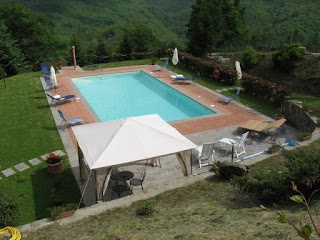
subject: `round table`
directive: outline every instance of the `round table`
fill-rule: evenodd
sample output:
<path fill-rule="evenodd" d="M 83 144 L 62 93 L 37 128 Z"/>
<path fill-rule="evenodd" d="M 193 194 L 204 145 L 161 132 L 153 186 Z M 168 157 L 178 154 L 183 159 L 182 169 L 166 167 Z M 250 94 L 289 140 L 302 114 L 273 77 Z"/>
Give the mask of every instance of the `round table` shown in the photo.
<path fill-rule="evenodd" d="M 123 171 L 119 172 L 111 176 L 111 177 L 113 180 L 122 181 L 126 181 L 132 179 L 134 175 L 131 171 Z"/>
<path fill-rule="evenodd" d="M 121 197 L 121 193 L 127 190 L 129 186 L 127 185 L 126 181 L 132 179 L 134 175 L 131 171 L 122 171 L 112 175 L 111 174 L 111 178 L 117 182 L 116 186 L 113 187 L 112 190 L 118 193 L 118 197 L 120 198 Z M 119 180 L 121 182 L 123 182 L 123 184 L 119 184 Z M 129 193 L 130 195 L 130 192 Z"/>

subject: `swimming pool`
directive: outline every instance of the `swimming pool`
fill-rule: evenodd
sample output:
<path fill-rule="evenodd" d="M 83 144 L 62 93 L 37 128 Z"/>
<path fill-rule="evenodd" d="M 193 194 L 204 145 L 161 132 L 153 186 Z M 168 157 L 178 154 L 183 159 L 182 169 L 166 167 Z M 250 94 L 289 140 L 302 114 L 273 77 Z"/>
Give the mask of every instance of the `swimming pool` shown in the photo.
<path fill-rule="evenodd" d="M 130 117 L 157 113 L 168 122 L 182 120 L 209 115 L 216 114 L 216 112 L 199 103 L 142 71 L 136 72 L 98 75 L 87 77 L 71 78 L 71 80 L 82 96 L 101 121 L 106 121 Z"/>

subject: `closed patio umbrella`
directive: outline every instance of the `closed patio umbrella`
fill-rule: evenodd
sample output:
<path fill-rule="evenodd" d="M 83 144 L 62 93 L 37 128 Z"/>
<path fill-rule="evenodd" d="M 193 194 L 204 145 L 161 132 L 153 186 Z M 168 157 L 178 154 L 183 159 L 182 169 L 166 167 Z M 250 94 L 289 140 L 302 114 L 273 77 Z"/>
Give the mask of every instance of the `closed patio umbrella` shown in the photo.
<path fill-rule="evenodd" d="M 54 87 L 57 87 L 58 83 L 57 85 L 56 73 L 55 75 L 55 70 L 52 65 L 50 68 L 50 79 Z"/>
<path fill-rule="evenodd" d="M 172 61 L 173 65 L 177 65 L 177 64 L 179 61 L 178 55 L 178 51 L 176 47 L 173 52 L 173 54 Z"/>
<path fill-rule="evenodd" d="M 239 81 L 242 77 L 242 73 L 240 63 L 241 62 L 237 61 L 236 60 L 235 65 L 237 73 L 237 78 Z"/>
<path fill-rule="evenodd" d="M 177 64 L 179 61 L 178 55 L 178 51 L 176 47 L 173 52 L 173 54 L 172 61 L 173 65 L 177 65 Z"/>

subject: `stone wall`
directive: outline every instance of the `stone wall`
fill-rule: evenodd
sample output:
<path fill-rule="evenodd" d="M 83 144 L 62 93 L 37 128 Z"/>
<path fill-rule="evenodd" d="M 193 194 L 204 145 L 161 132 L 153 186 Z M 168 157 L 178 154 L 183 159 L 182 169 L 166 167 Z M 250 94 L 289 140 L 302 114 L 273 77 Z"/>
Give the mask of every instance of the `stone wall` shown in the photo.
<path fill-rule="evenodd" d="M 311 133 L 315 130 L 317 122 L 316 118 L 312 116 L 310 112 L 302 106 L 302 103 L 289 100 L 287 100 L 283 102 L 281 106 L 282 112 L 287 120 L 289 125 L 290 125 L 301 131 L 306 132 L 311 132 Z"/>

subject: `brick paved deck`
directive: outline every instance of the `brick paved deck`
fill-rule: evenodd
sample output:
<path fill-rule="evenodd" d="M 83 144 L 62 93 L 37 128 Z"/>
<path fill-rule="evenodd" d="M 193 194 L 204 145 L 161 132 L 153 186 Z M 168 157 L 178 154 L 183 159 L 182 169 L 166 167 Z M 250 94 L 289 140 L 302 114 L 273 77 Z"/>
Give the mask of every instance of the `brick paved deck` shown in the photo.
<path fill-rule="evenodd" d="M 201 85 L 189 83 L 190 84 L 183 84 L 173 83 L 171 78 L 172 72 L 163 70 L 158 72 L 151 72 L 154 66 L 150 65 L 143 65 L 141 66 L 134 66 L 87 71 L 83 71 L 79 68 L 75 69 L 72 67 L 64 67 L 57 75 L 58 84 L 64 84 L 57 89 L 57 94 L 63 96 L 67 94 L 77 94 L 71 83 L 67 80 L 71 77 L 77 77 L 94 75 L 142 70 L 146 72 L 171 86 L 189 96 L 207 105 L 215 105 L 214 108 L 221 113 L 217 115 L 188 120 L 173 122 L 170 124 L 184 135 L 206 131 L 240 124 L 250 119 L 255 119 L 260 120 L 263 118 L 249 109 L 242 106 L 234 102 L 232 102 L 226 105 L 215 101 L 222 95 L 201 86 Z M 91 123 L 95 122 L 94 118 L 80 98 L 79 102 L 61 104 L 56 107 L 63 111 L 67 118 L 79 117 L 84 119 Z M 68 131 L 75 147 L 76 143 L 72 130 L 68 127 Z"/>

